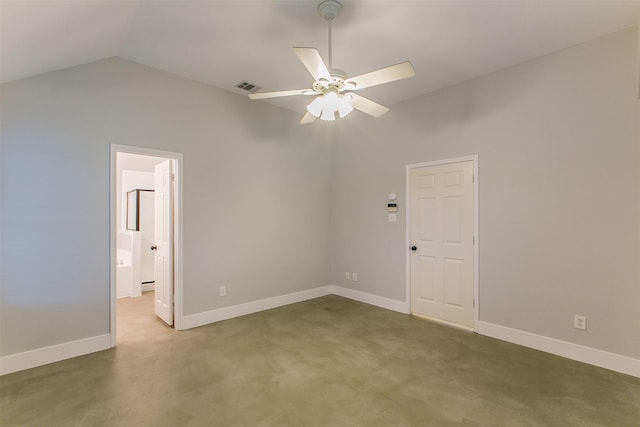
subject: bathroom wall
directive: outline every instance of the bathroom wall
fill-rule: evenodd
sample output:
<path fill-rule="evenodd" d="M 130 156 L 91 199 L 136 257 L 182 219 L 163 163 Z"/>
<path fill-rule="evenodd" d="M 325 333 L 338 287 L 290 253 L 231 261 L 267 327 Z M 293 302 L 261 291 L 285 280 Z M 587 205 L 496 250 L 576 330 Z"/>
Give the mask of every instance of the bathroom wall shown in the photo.
<path fill-rule="evenodd" d="M 143 156 L 127 153 L 118 153 L 116 160 L 116 189 L 118 196 L 116 201 L 117 205 L 116 210 L 121 213 L 117 218 L 117 229 L 121 230 L 126 228 L 126 192 L 132 189 L 138 188 L 153 189 L 154 185 L 154 178 L 153 174 L 155 164 L 166 159 L 150 156 Z"/>

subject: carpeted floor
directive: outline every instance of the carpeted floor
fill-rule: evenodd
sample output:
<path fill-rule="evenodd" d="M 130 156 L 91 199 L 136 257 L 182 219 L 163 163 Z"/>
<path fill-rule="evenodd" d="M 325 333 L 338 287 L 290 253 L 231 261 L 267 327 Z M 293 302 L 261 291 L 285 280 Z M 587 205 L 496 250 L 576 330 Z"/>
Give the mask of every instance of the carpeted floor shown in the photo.
<path fill-rule="evenodd" d="M 151 295 L 118 301 L 118 344 L 116 348 L 0 377 L 0 425 L 8 426 L 461 426 L 640 426 L 640 379 L 617 373 L 334 296 L 329 296 L 177 333 L 154 317 Z"/>

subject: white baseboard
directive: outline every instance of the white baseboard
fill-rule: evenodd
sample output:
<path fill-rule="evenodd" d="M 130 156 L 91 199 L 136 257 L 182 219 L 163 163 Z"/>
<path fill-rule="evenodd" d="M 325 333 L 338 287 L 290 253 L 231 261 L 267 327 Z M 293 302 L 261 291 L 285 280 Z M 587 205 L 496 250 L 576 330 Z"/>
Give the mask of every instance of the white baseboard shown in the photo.
<path fill-rule="evenodd" d="M 410 312 L 408 304 L 406 302 L 387 298 L 339 286 L 331 285 L 331 293 L 340 296 L 357 301 L 394 311 L 406 314 Z"/>
<path fill-rule="evenodd" d="M 481 321 L 479 325 L 478 333 L 483 335 L 564 357 L 604 368 L 625 374 L 640 377 L 640 360 L 629 357 L 548 337 Z"/>
<path fill-rule="evenodd" d="M 0 358 L 0 375 L 2 375 L 43 365 L 107 349 L 111 347 L 111 341 L 110 334 L 106 334 L 41 348 L 11 355 L 5 356 Z"/>
<path fill-rule="evenodd" d="M 184 322 L 181 329 L 188 329 L 212 323 L 258 312 L 271 309 L 328 295 L 333 294 L 368 304 L 403 313 L 409 313 L 406 302 L 394 300 L 363 292 L 337 286 L 331 285 L 304 291 L 298 292 L 251 302 L 190 315 L 184 316 Z"/>
<path fill-rule="evenodd" d="M 141 291 L 143 292 L 154 291 L 155 289 L 155 283 L 147 283 L 141 285 Z"/>
<path fill-rule="evenodd" d="M 330 285 L 303 291 L 185 316 L 181 329 L 187 329 L 312 299 L 332 294 L 405 314 L 410 312 L 408 303 L 334 285 Z M 564 341 L 481 321 L 477 333 L 532 348 L 636 377 L 640 377 L 640 360 Z M 97 336 L 6 356 L 0 358 L 0 375 L 7 374 L 110 348 L 112 343 L 110 334 Z"/>
<path fill-rule="evenodd" d="M 212 323 L 237 317 L 279 307 L 328 295 L 331 293 L 331 286 L 326 286 L 275 297 L 250 302 L 191 315 L 185 315 L 180 329 L 188 329 Z"/>

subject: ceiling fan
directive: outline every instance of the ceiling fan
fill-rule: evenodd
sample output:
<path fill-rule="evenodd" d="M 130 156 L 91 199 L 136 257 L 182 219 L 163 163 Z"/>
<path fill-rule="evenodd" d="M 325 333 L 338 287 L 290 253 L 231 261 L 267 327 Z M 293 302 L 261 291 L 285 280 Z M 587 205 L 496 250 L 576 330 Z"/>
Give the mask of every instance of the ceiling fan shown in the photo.
<path fill-rule="evenodd" d="M 378 117 L 388 112 L 388 108 L 355 93 L 358 90 L 411 77 L 415 75 L 414 69 L 410 62 L 405 62 L 363 74 L 353 77 L 348 77 L 344 71 L 332 68 L 332 43 L 331 22 L 342 11 L 342 4 L 337 0 L 325 0 L 318 5 L 318 12 L 328 23 L 329 54 L 328 58 L 329 68 L 325 65 L 317 49 L 305 47 L 294 47 L 293 51 L 297 55 L 314 79 L 311 89 L 304 89 L 248 94 L 251 100 L 301 95 L 315 96 L 314 100 L 307 106 L 307 111 L 299 124 L 305 124 L 313 122 L 318 118 L 322 120 L 335 120 L 337 113 L 341 119 L 349 114 L 354 108 L 374 117 Z"/>

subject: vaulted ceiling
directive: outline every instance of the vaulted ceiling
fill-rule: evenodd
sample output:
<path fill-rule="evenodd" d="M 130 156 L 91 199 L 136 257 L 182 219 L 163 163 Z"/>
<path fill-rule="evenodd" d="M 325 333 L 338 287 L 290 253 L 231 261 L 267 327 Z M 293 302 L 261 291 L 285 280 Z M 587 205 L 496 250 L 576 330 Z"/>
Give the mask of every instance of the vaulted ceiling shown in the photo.
<path fill-rule="evenodd" d="M 328 47 L 327 24 L 316 12 L 319 0 L 180 0 L 144 0 L 128 1 L 106 0 L 0 0 L 1 28 L 0 78 L 5 82 L 114 56 L 118 56 L 240 94 L 246 94 L 234 86 L 241 81 L 248 81 L 267 91 L 308 88 L 312 79 L 292 51 L 293 46 L 316 47 L 326 60 Z M 333 65 L 352 76 L 407 60 L 412 62 L 417 74 L 413 78 L 363 90 L 362 94 L 384 105 L 389 105 L 638 24 L 640 16 L 640 1 L 525 1 L 344 0 L 342 12 L 333 23 Z M 306 100 L 292 97 L 270 100 L 273 104 L 298 111 Z"/>

